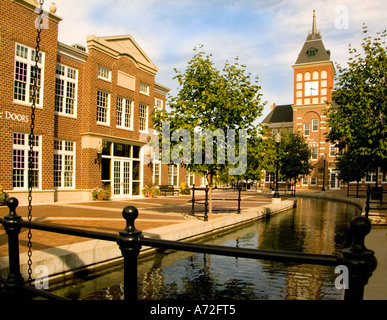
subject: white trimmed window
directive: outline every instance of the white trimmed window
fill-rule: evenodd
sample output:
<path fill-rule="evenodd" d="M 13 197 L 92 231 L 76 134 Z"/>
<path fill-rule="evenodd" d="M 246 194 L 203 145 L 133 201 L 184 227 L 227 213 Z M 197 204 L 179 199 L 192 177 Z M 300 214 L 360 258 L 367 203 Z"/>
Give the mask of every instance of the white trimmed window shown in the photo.
<path fill-rule="evenodd" d="M 318 149 L 317 147 L 313 147 L 311 150 L 311 159 L 313 160 L 317 160 L 318 158 Z"/>
<path fill-rule="evenodd" d="M 33 90 L 33 82 L 35 71 L 35 50 L 27 46 L 17 43 L 16 42 L 15 55 L 14 86 L 14 101 L 28 104 L 32 104 Z M 36 107 L 42 107 L 43 87 L 42 87 L 44 71 L 44 53 L 39 51 L 39 58 L 37 74 L 37 86 Z"/>
<path fill-rule="evenodd" d="M 13 189 L 28 189 L 28 174 L 29 152 L 30 147 L 29 144 L 29 134 L 23 133 L 14 132 L 13 137 L 12 164 L 13 170 L 12 174 L 13 184 Z M 41 137 L 36 135 L 34 139 L 32 157 L 31 161 L 32 165 L 32 188 L 39 188 L 40 184 L 41 153 Z"/>
<path fill-rule="evenodd" d="M 75 164 L 75 143 L 72 141 L 58 140 L 54 140 L 54 188 L 74 188 L 75 174 L 74 166 Z"/>
<path fill-rule="evenodd" d="M 309 136 L 310 134 L 310 125 L 311 124 L 307 123 L 305 124 L 304 125 L 304 136 Z"/>
<path fill-rule="evenodd" d="M 99 66 L 98 69 L 98 76 L 99 78 L 104 80 L 111 81 L 111 70 L 105 67 L 101 66 Z"/>
<path fill-rule="evenodd" d="M 155 109 L 158 110 L 163 110 L 163 100 L 156 98 L 155 99 Z"/>
<path fill-rule="evenodd" d="M 169 165 L 168 168 L 168 183 L 169 185 L 178 186 L 178 166 L 176 165 Z"/>
<path fill-rule="evenodd" d="M 154 161 L 153 166 L 153 182 L 155 186 L 160 185 L 161 171 L 161 166 L 159 161 Z"/>
<path fill-rule="evenodd" d="M 268 183 L 273 182 L 274 180 L 274 173 L 270 172 L 266 172 L 265 177 L 265 182 Z"/>
<path fill-rule="evenodd" d="M 329 156 L 335 156 L 336 154 L 336 149 L 335 144 L 330 144 L 329 152 Z"/>
<path fill-rule="evenodd" d="M 313 119 L 312 122 L 312 130 L 313 132 L 317 132 L 319 129 L 319 120 L 317 119 Z"/>
<path fill-rule="evenodd" d="M 307 177 L 303 177 L 302 180 L 302 186 L 308 186 L 308 178 Z"/>
<path fill-rule="evenodd" d="M 97 97 L 97 123 L 100 124 L 105 124 L 109 125 L 110 123 L 110 94 L 104 91 L 100 90 L 98 90 Z"/>
<path fill-rule="evenodd" d="M 310 180 L 310 185 L 313 186 L 317 186 L 317 178 L 316 177 L 312 177 Z"/>
<path fill-rule="evenodd" d="M 117 127 L 129 129 L 133 129 L 133 102 L 129 99 L 121 97 L 117 97 L 116 115 L 117 121 Z"/>
<path fill-rule="evenodd" d="M 57 64 L 56 73 L 55 103 L 55 111 L 57 114 L 75 116 L 76 118 L 77 102 L 78 73 L 78 70 L 61 64 Z"/>
<path fill-rule="evenodd" d="M 148 120 L 147 122 L 148 114 L 148 107 L 146 104 L 140 103 L 139 110 L 139 130 L 141 131 L 145 131 L 145 133 L 148 129 Z"/>
<path fill-rule="evenodd" d="M 193 186 L 193 185 L 195 182 L 195 174 L 191 172 L 190 173 L 187 169 L 186 174 L 186 184 L 189 186 Z"/>
<path fill-rule="evenodd" d="M 374 172 L 370 172 L 366 174 L 365 181 L 368 182 L 376 182 L 376 173 Z"/>
<path fill-rule="evenodd" d="M 149 95 L 149 85 L 145 83 L 141 82 L 143 83 L 140 83 L 140 93 L 142 93 L 148 95 Z"/>

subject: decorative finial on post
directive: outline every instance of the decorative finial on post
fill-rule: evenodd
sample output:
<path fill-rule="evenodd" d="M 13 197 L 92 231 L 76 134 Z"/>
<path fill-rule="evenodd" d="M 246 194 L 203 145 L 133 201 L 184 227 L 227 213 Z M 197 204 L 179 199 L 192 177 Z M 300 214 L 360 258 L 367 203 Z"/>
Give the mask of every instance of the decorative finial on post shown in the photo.
<path fill-rule="evenodd" d="M 22 217 L 18 215 L 17 216 L 16 209 L 18 207 L 19 203 L 18 199 L 13 197 L 10 197 L 7 201 L 7 206 L 9 209 L 9 213 L 8 215 L 4 217 L 6 222 L 17 222 L 23 219 L 22 218 Z"/>
<path fill-rule="evenodd" d="M 364 293 L 364 287 L 368 282 L 368 280 L 377 266 L 377 260 L 373 251 L 366 248 L 364 243 L 365 237 L 371 230 L 371 222 L 366 216 L 356 216 L 351 222 L 349 232 L 353 239 L 351 247 L 343 250 L 340 258 L 344 265 L 348 266 L 349 276 L 349 286 L 345 293 L 344 300 L 362 300 Z"/>
<path fill-rule="evenodd" d="M 128 235 L 128 234 L 132 235 L 137 234 L 142 232 L 138 230 L 135 227 L 134 223 L 138 216 L 138 210 L 136 207 L 132 206 L 127 206 L 123 209 L 122 214 L 123 217 L 126 221 L 126 228 L 121 232 L 123 232 Z"/>

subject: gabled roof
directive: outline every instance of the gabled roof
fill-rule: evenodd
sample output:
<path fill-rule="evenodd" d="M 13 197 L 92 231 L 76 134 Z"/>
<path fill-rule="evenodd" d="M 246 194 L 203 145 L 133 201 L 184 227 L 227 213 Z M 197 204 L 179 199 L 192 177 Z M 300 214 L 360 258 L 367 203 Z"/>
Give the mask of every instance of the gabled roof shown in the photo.
<path fill-rule="evenodd" d="M 266 124 L 271 123 L 294 122 L 293 121 L 293 110 L 291 105 L 287 105 L 279 105 L 275 106 L 275 107 L 262 122 Z"/>
<path fill-rule="evenodd" d="M 87 45 L 89 49 L 93 48 L 104 52 L 116 58 L 123 56 L 128 56 L 136 63 L 139 68 L 151 73 L 156 74 L 158 70 L 157 66 L 155 65 L 141 48 L 130 35 L 116 36 L 112 36 L 98 37 L 94 35 L 87 36 Z"/>

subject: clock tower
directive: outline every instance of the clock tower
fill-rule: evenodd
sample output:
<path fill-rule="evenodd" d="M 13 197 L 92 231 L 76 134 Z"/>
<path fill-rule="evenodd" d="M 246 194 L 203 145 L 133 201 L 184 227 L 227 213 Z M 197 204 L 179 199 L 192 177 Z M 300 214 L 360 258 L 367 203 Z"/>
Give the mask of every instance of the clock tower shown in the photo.
<path fill-rule="evenodd" d="M 317 28 L 315 11 L 313 11 L 313 19 L 312 30 L 308 35 L 293 67 L 294 71 L 294 98 L 292 107 L 293 111 L 293 132 L 303 135 L 308 143 L 311 150 L 311 161 L 315 168 L 313 172 L 308 177 L 304 177 L 300 183 L 300 187 L 313 187 L 326 189 L 330 180 L 330 175 L 329 162 L 334 161 L 334 153 L 329 143 L 325 143 L 325 134 L 328 130 L 325 113 L 327 106 L 326 101 L 330 102 L 333 84 L 335 69 L 330 57 L 330 51 L 325 49 L 321 36 Z"/>

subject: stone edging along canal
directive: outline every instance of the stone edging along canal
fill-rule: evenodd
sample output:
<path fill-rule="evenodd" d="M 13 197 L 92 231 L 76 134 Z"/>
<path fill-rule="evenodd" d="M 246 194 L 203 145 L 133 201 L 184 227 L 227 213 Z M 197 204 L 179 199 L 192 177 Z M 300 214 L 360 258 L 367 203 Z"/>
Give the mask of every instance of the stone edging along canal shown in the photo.
<path fill-rule="evenodd" d="M 100 268 L 109 264 L 116 263 L 122 259 L 122 255 L 117 243 L 108 241 L 98 240 L 90 240 L 82 242 L 76 243 L 34 251 L 32 257 L 32 271 L 39 265 L 44 265 L 47 269 L 49 273 L 50 281 L 71 277 L 78 271 L 87 268 L 87 269 Z M 231 214 L 209 217 L 209 221 L 205 222 L 198 220 L 189 219 L 183 223 L 164 226 L 147 230 L 143 232 L 144 236 L 152 238 L 156 238 L 168 240 L 191 240 L 206 236 L 210 233 L 222 231 L 256 220 L 293 208 L 296 200 L 284 200 L 280 202 L 242 210 L 241 214 Z M 27 280 L 28 274 L 28 258 L 27 253 L 20 253 L 20 270 L 23 277 Z M 4 278 L 8 277 L 8 257 L 0 257 L 0 276 Z M 141 256 L 154 253 L 154 249 L 143 247 L 140 254 Z"/>

